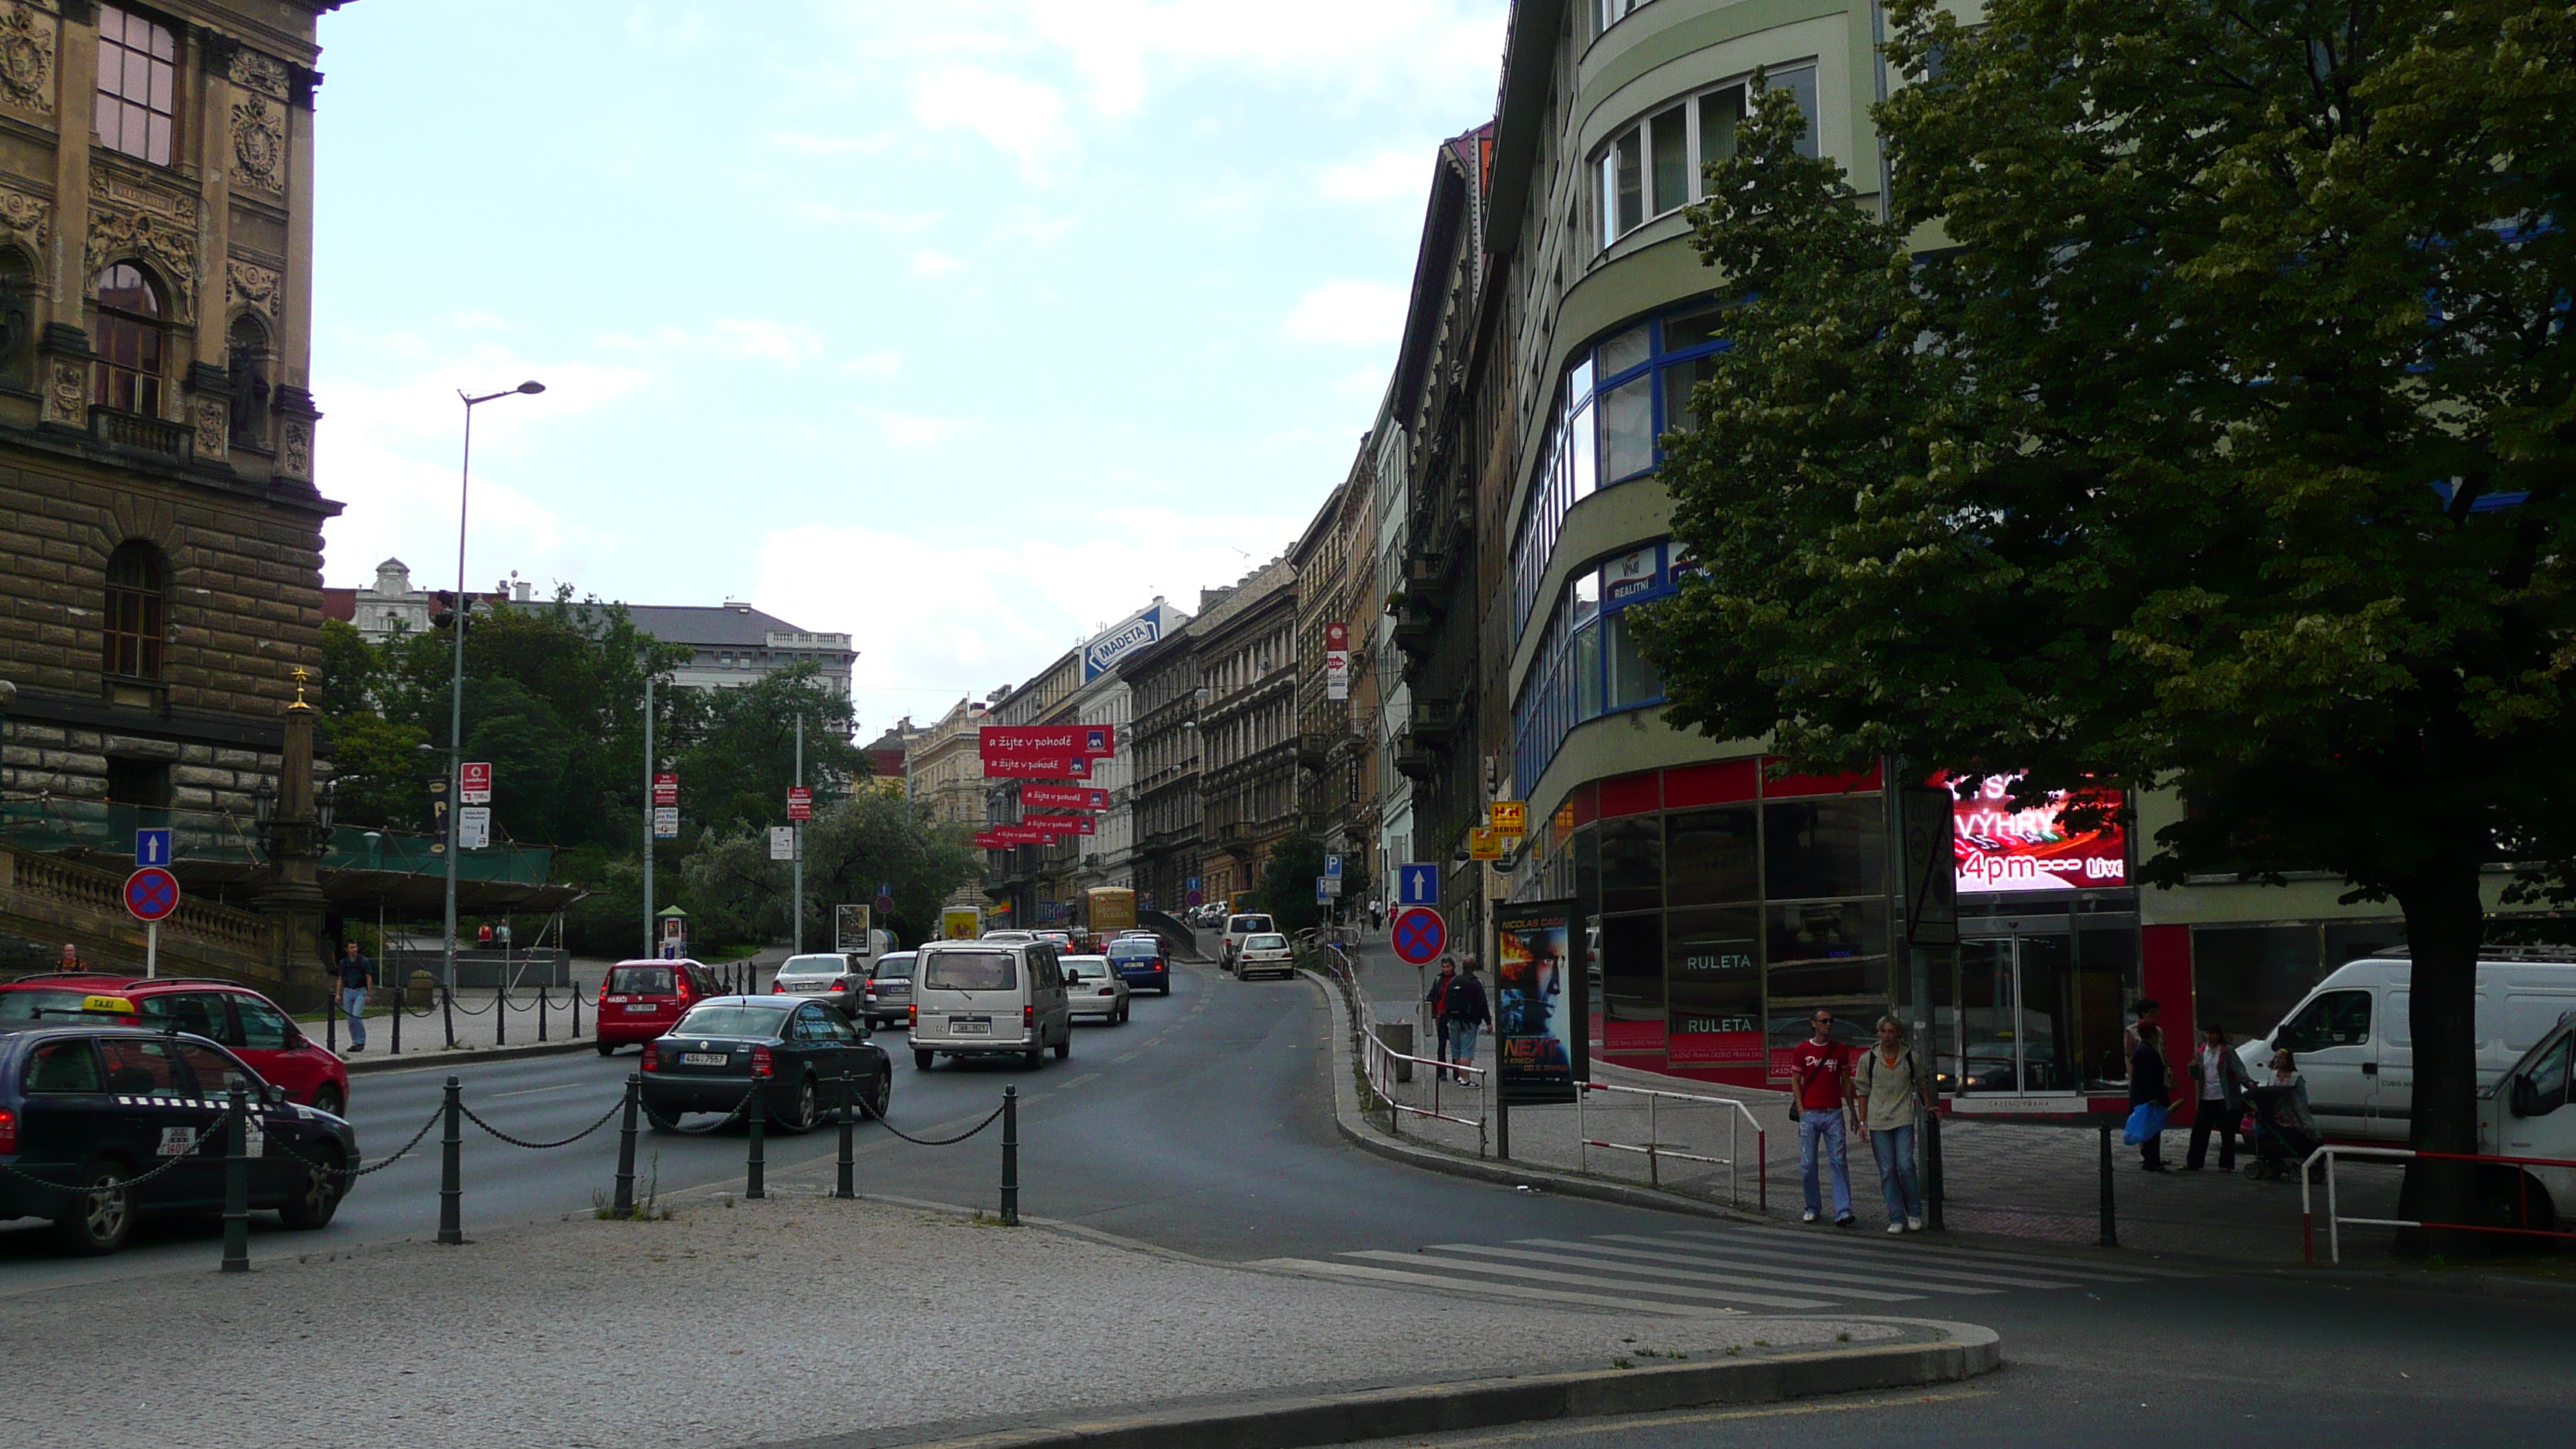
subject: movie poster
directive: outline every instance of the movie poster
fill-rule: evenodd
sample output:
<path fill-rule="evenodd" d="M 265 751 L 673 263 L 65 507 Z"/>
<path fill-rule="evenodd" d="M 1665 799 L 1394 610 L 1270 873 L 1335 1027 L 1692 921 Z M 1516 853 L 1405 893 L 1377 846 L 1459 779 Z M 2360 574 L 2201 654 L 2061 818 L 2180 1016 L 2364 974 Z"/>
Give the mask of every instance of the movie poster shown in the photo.
<path fill-rule="evenodd" d="M 1499 1089 L 1507 1105 L 1565 1104 L 1575 1101 L 1578 1083 L 1587 1077 L 1587 975 L 1580 934 L 1573 929 L 1575 902 L 1558 900 L 1496 906 L 1495 1013 Z"/>

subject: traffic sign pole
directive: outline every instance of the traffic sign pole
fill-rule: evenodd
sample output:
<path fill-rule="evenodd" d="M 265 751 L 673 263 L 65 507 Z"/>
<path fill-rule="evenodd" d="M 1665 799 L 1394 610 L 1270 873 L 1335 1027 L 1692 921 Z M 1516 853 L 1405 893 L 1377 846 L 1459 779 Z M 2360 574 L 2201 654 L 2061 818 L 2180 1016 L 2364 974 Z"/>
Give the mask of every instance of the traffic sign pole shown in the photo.
<path fill-rule="evenodd" d="M 146 979 L 157 978 L 157 948 L 159 923 L 156 921 L 147 922 L 147 944 Z"/>

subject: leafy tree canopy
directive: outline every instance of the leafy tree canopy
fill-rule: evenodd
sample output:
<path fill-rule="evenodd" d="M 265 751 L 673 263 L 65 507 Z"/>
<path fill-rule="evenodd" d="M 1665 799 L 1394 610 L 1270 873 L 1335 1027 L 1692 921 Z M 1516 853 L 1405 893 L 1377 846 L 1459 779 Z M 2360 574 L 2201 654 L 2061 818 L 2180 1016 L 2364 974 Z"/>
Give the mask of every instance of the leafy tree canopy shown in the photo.
<path fill-rule="evenodd" d="M 941 902 L 980 871 L 981 859 L 962 830 L 936 825 L 924 812 L 890 791 L 864 786 L 848 797 L 820 808 L 806 830 L 805 939 L 810 948 L 827 948 L 833 927 L 832 908 L 837 903 L 874 904 L 880 886 L 891 887 L 895 910 L 875 923 L 910 945 L 936 933 Z M 770 860 L 767 830 L 745 821 L 704 841 L 685 866 L 686 906 L 698 915 L 697 933 L 705 940 L 766 941 L 788 938 L 792 895 L 789 864 Z"/>

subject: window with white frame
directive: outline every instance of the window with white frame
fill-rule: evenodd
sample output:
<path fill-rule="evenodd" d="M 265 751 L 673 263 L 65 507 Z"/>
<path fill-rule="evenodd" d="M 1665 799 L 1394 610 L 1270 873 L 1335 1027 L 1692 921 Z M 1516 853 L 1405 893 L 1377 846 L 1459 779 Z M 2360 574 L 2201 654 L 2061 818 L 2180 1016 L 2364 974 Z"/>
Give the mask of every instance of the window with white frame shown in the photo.
<path fill-rule="evenodd" d="M 107 148 L 163 166 L 172 163 L 175 121 L 175 37 L 170 29 L 112 5 L 98 6 L 98 66 L 94 124 L 99 141 Z"/>
<path fill-rule="evenodd" d="M 1705 167 L 1735 154 L 1738 129 L 1753 104 L 1752 81 L 1747 77 L 1673 101 L 1615 135 L 1597 155 L 1603 247 L 1646 223 L 1705 197 Z M 1766 85 L 1792 93 L 1809 125 L 1797 148 L 1803 156 L 1817 156 L 1816 120 L 1819 115 L 1815 67 L 1811 63 L 1768 72 Z"/>
<path fill-rule="evenodd" d="M 1620 20 L 1649 4 L 1652 0 L 1597 0 L 1597 27 L 1599 31 L 1606 31 Z"/>

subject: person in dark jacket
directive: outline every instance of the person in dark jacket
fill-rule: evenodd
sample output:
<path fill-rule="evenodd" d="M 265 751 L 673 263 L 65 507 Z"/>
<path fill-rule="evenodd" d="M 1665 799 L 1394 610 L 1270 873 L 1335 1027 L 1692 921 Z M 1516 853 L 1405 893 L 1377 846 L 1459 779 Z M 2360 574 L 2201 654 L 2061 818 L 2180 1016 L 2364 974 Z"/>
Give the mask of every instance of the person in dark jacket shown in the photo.
<path fill-rule="evenodd" d="M 1440 959 L 1438 974 L 1426 994 L 1425 999 L 1436 1033 L 1435 1059 L 1443 1063 L 1450 1061 L 1449 1042 L 1449 1022 L 1445 1012 L 1447 995 L 1455 978 L 1455 961 L 1446 955 Z"/>
<path fill-rule="evenodd" d="M 2171 1079 L 2161 1051 L 2161 1035 L 2159 1025 L 2141 1020 L 2134 1029 L 2135 1045 L 2130 1065 L 2129 1100 L 2133 1109 L 2140 1104 L 2152 1103 L 2169 1113 L 2172 1106 Z M 2143 1171 L 2158 1172 L 2166 1170 L 2161 1153 L 2161 1136 L 2149 1136 L 2141 1145 Z"/>
<path fill-rule="evenodd" d="M 1445 997 L 1442 1013 L 1447 1025 L 1449 1060 L 1458 1067 L 1473 1067 L 1478 1031 L 1492 1020 L 1490 1009 L 1473 957 L 1468 957 L 1460 974 L 1453 978 Z M 1472 1085 L 1477 1084 L 1473 1078 L 1462 1078 Z"/>

